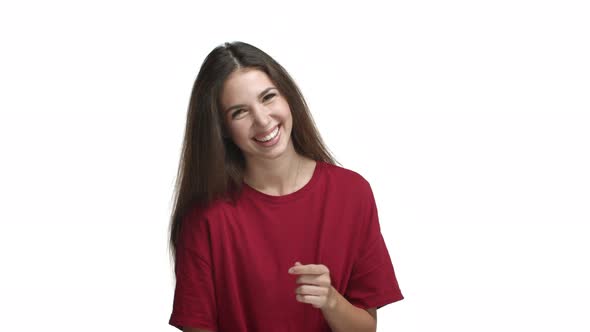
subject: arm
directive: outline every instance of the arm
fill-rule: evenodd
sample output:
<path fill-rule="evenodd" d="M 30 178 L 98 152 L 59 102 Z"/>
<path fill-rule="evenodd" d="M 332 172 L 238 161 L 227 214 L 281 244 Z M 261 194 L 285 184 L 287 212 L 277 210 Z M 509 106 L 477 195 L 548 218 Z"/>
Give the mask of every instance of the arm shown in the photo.
<path fill-rule="evenodd" d="M 376 332 L 377 324 L 376 319 L 376 308 L 372 308 L 365 310 L 357 307 L 353 305 L 336 290 L 332 287 L 334 298 L 331 304 L 322 309 L 323 315 L 333 332 Z"/>

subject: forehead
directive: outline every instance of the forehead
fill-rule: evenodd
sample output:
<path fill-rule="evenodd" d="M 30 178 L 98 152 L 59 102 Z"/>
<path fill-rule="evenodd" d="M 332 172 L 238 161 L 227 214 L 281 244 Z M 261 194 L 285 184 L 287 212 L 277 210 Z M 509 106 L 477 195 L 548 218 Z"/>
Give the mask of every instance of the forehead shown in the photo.
<path fill-rule="evenodd" d="M 252 98 L 256 98 L 261 91 L 268 87 L 274 86 L 274 85 L 268 76 L 263 72 L 257 69 L 242 69 L 233 72 L 226 80 L 223 85 L 221 96 L 222 105 L 230 106 L 227 104 L 231 103 L 245 101 L 244 99 Z"/>

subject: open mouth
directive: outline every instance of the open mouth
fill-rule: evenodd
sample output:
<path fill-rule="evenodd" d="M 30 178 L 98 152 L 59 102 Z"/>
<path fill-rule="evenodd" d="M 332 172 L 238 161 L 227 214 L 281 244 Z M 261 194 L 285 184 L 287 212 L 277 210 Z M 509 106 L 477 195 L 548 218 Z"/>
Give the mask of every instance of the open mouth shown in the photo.
<path fill-rule="evenodd" d="M 253 139 L 257 144 L 266 147 L 272 146 L 276 144 L 280 138 L 281 134 L 281 132 L 280 128 L 282 127 L 281 125 L 277 125 L 275 129 L 264 137 L 254 138 Z"/>
<path fill-rule="evenodd" d="M 272 140 L 277 137 L 279 133 L 280 125 L 277 125 L 273 131 L 267 135 L 263 137 L 259 138 L 254 137 L 253 139 L 258 142 L 264 143 Z"/>

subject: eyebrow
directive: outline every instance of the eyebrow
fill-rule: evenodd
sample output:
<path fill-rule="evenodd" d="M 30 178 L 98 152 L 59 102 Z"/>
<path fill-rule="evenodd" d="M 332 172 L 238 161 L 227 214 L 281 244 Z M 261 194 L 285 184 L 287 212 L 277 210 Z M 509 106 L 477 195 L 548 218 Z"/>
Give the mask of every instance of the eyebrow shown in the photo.
<path fill-rule="evenodd" d="M 227 112 L 231 111 L 231 110 L 239 108 L 245 107 L 248 105 L 242 104 L 237 104 L 239 105 L 234 105 L 228 108 L 224 111 L 224 114 L 227 114 Z M 265 89 L 258 95 L 259 100 L 261 98 L 262 98 L 265 94 L 271 90 L 276 89 L 275 87 L 269 87 Z"/>

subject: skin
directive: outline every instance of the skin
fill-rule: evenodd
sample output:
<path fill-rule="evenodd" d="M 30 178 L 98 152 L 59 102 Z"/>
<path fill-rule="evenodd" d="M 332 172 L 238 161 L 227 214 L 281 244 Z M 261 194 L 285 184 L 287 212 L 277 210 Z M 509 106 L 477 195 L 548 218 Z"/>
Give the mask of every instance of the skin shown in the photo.
<path fill-rule="evenodd" d="M 329 310 L 334 307 L 339 294 L 335 288 L 331 286 L 330 272 L 328 267 L 322 264 L 310 264 L 304 265 L 297 261 L 294 266 L 289 269 L 288 274 L 300 275 L 295 282 L 299 285 L 295 290 L 296 298 L 297 301 L 310 304 L 314 307 L 324 310 Z M 370 308 L 365 310 L 377 321 L 377 308 Z"/>
<path fill-rule="evenodd" d="M 280 93 L 274 84 L 264 72 L 252 69 L 242 69 L 232 73 L 224 83 L 221 95 L 223 118 L 233 142 L 240 148 L 248 162 L 248 166 L 259 166 L 263 164 L 271 165 L 276 162 L 295 157 L 295 151 L 290 137 L 292 126 L 291 110 L 286 100 Z M 252 140 L 253 136 L 273 128 L 278 124 L 282 124 L 281 132 L 282 136 L 278 144 L 270 148 L 262 147 Z M 261 97 L 260 92 L 266 92 Z"/>
<path fill-rule="evenodd" d="M 246 161 L 246 169 L 243 180 L 249 185 L 265 193 L 272 195 L 284 195 L 295 191 L 302 187 L 311 178 L 316 162 L 296 153 L 291 139 L 292 119 L 290 107 L 284 97 L 265 73 L 254 69 L 241 69 L 232 73 L 225 82 L 220 96 L 222 117 L 229 136 L 244 154 Z M 254 141 L 253 137 L 269 131 L 279 124 L 280 137 L 278 143 L 271 147 L 264 147 Z M 241 107 L 231 108 L 237 105 Z"/>

